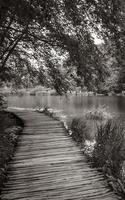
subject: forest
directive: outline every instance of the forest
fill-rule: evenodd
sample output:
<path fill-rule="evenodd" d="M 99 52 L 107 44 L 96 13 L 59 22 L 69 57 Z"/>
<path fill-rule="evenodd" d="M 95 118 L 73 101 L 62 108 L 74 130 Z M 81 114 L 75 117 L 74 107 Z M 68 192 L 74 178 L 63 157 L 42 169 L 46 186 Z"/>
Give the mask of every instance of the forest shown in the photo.
<path fill-rule="evenodd" d="M 112 92 L 119 93 L 125 90 L 125 5 L 124 0 L 43 0 L 1 0 L 0 3 L 0 87 L 4 84 L 17 88 L 28 87 L 28 81 L 33 87 L 40 84 L 43 86 L 54 88 L 61 95 L 66 92 L 74 90 L 75 87 L 80 87 L 84 90 L 102 93 Z M 103 41 L 99 44 L 96 44 L 93 35 Z"/>

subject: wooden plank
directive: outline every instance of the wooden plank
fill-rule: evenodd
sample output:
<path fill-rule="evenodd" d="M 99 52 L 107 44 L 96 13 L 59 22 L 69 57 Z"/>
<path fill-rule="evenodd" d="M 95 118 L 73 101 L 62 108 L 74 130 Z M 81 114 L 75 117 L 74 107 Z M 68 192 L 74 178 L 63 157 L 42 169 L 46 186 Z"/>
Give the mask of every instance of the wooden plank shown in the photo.
<path fill-rule="evenodd" d="M 23 119 L 25 123 L 25 127 L 20 137 L 17 150 L 8 170 L 8 181 L 5 186 L 1 194 L 1 200 L 68 200 L 117 200 L 118 198 L 109 188 L 106 181 L 104 180 L 104 176 L 95 169 L 91 168 L 85 157 L 80 151 L 73 141 L 67 134 L 65 130 L 60 122 L 52 119 L 52 118 L 41 113 L 30 111 L 21 110 L 21 111 L 15 109 L 14 111 L 17 115 Z"/>

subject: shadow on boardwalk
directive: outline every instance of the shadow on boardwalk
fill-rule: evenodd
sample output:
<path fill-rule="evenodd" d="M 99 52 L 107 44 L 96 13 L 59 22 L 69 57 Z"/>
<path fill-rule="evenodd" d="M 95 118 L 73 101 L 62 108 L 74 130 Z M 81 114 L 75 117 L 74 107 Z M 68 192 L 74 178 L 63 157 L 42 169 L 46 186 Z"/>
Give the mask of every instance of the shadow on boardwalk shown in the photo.
<path fill-rule="evenodd" d="M 9 179 L 4 188 L 1 195 L 1 200 L 117 200 L 118 198 L 110 189 L 104 179 L 102 174 L 101 174 L 94 169 L 90 168 L 89 164 L 86 161 L 85 157 L 81 154 L 79 149 L 75 145 L 73 141 L 67 136 L 65 130 L 62 126 L 60 122 L 53 119 L 43 114 L 31 111 L 25 111 L 13 110 L 13 112 L 23 119 L 25 123 L 25 127 L 19 141 L 17 150 L 15 156 L 11 162 L 10 167 L 8 172 Z"/>

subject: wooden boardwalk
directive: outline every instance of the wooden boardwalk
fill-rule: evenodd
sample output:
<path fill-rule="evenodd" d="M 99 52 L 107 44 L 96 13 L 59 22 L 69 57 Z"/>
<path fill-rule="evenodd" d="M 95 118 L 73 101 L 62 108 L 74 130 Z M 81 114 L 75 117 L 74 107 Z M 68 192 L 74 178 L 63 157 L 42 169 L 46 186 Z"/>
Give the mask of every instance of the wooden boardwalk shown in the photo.
<path fill-rule="evenodd" d="M 11 161 L 9 171 L 9 179 L 5 187 L 2 192 L 1 197 L 2 200 L 116 200 L 119 198 L 112 192 L 111 192 L 107 184 L 102 175 L 94 169 L 90 168 L 89 164 L 87 163 L 85 158 L 65 131 L 60 122 L 53 119 L 43 114 L 31 111 L 23 111 L 15 110 L 14 112 L 25 121 L 25 127 L 19 141 L 18 147 L 15 155 L 13 160 Z"/>

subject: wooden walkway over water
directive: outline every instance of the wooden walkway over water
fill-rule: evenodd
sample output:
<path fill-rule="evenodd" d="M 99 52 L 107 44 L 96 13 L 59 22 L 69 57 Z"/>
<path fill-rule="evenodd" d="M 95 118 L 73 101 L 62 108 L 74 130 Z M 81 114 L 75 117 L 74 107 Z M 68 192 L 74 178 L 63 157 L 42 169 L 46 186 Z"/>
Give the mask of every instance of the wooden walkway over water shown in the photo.
<path fill-rule="evenodd" d="M 1 199 L 4 200 L 117 200 L 118 198 L 109 188 L 102 175 L 94 169 L 90 168 L 89 164 L 87 163 L 85 158 L 69 136 L 67 134 L 59 121 L 57 121 L 43 114 L 31 111 L 23 111 L 15 110 L 14 112 L 25 121 L 25 127 L 19 141 L 17 150 L 13 160 L 10 164 L 9 175 L 9 179 L 5 187 L 2 192 Z"/>

